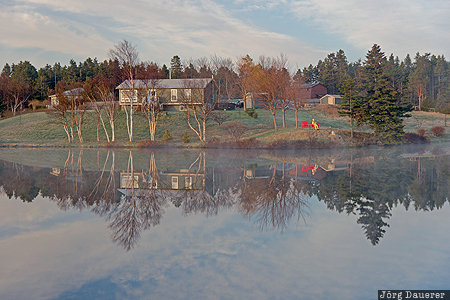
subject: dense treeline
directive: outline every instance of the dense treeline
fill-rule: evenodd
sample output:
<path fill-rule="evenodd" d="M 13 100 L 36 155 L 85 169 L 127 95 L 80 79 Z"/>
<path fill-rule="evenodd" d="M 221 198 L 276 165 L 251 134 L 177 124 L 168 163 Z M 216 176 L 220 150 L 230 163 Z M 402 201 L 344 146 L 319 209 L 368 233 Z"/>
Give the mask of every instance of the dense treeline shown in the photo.
<path fill-rule="evenodd" d="M 432 109 L 448 113 L 450 109 L 449 105 L 450 91 L 450 62 L 446 60 L 443 55 L 432 55 L 429 53 L 422 54 L 416 53 L 413 61 L 408 53 L 403 60 L 391 53 L 385 62 L 385 69 L 386 73 L 389 77 L 391 86 L 398 92 L 399 96 L 402 100 L 415 106 L 421 106 L 421 109 Z M 354 79 L 357 83 L 361 83 L 364 69 L 364 63 L 360 60 L 349 63 L 345 55 L 344 51 L 340 50 L 335 53 L 331 53 L 323 60 L 319 60 L 316 66 L 310 65 L 309 66 L 297 71 L 296 76 L 302 76 L 306 82 L 319 81 L 327 87 L 329 94 L 344 94 L 344 83 L 349 79 Z"/>
<path fill-rule="evenodd" d="M 72 58 L 66 66 L 56 62 L 53 66 L 47 64 L 38 70 L 29 61 L 22 61 L 18 63 L 7 64 L 3 67 L 0 78 L 0 111 L 10 111 L 14 113 L 27 107 L 32 100 L 45 101 L 49 95 L 54 94 L 58 83 L 63 81 L 66 85 L 79 86 L 105 77 L 111 86 L 116 86 L 125 79 L 119 61 L 111 59 L 100 62 L 95 58 L 88 58 L 83 62 L 76 63 Z M 392 54 L 386 59 L 386 71 L 389 77 L 391 86 L 398 92 L 398 96 L 404 101 L 422 109 L 432 109 L 448 113 L 450 92 L 450 62 L 442 55 L 423 54 L 417 53 L 413 59 L 408 55 L 402 60 Z M 240 62 L 215 56 L 182 62 L 179 56 L 174 56 L 171 60 L 169 68 L 165 65 L 159 66 L 155 63 L 141 62 L 136 68 L 136 78 L 142 77 L 148 74 L 149 67 L 156 71 L 160 78 L 189 78 L 214 77 L 220 89 L 221 98 L 242 98 L 242 86 L 245 79 L 245 73 L 239 72 Z M 335 53 L 330 53 L 316 64 L 297 70 L 293 77 L 307 83 L 319 81 L 327 87 L 329 94 L 344 94 L 344 83 L 349 79 L 353 79 L 357 82 L 361 82 L 364 66 L 363 61 L 349 62 L 343 50 L 339 50 Z M 263 66 L 264 60 L 260 60 L 258 64 Z"/>

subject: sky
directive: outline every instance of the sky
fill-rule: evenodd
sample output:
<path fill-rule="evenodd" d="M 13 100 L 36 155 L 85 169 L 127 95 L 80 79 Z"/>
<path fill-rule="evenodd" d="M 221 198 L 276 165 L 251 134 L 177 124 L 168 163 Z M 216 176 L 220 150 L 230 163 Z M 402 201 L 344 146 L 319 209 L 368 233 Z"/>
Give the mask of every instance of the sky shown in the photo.
<path fill-rule="evenodd" d="M 393 53 L 402 60 L 408 52 L 413 58 L 416 52 L 450 56 L 450 1 L 444 0 L 250 0 L 137 0 L 133 1 L 103 0 L 0 0 L 0 27 L 3 33 L 0 42 L 0 65 L 28 60 L 37 68 L 57 62 L 66 65 L 72 58 L 79 63 L 89 57 L 102 61 L 109 58 L 108 51 L 116 44 L 125 39 L 135 45 L 142 61 L 152 61 L 161 64 L 169 64 L 171 56 L 178 55 L 184 62 L 214 55 L 236 59 L 248 54 L 256 60 L 260 55 L 271 56 L 286 55 L 291 69 L 295 70 L 313 64 L 327 55 L 340 49 L 344 50 L 349 61 L 361 60 L 374 43 L 379 44 L 387 55 Z"/>

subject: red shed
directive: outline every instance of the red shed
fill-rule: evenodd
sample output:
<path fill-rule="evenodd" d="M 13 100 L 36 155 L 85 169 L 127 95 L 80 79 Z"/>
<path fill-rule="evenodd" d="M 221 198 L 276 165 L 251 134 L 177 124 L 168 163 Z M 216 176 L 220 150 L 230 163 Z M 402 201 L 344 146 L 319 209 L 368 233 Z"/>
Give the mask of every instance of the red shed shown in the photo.
<path fill-rule="evenodd" d="M 301 85 L 300 94 L 300 98 L 303 100 L 307 101 L 311 104 L 317 104 L 321 101 L 319 99 L 323 96 L 327 94 L 327 89 L 325 86 L 318 82 L 313 82 L 315 83 L 309 83 Z"/>

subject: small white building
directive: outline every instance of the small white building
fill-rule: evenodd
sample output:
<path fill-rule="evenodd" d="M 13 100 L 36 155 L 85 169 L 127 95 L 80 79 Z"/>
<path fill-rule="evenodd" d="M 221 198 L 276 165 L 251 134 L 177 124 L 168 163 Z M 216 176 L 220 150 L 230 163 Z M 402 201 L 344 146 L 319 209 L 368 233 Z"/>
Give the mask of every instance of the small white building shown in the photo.
<path fill-rule="evenodd" d="M 337 105 L 341 103 L 342 101 L 342 96 L 340 95 L 334 95 L 326 94 L 326 95 L 320 98 L 320 104 L 326 104 Z"/>
<path fill-rule="evenodd" d="M 63 92 L 63 93 L 68 99 L 72 101 L 77 98 L 81 97 L 81 96 L 84 91 L 84 89 L 82 88 L 73 88 L 75 89 L 68 90 Z M 51 104 L 51 106 L 55 106 L 59 105 L 58 96 L 55 94 L 49 96 Z"/>

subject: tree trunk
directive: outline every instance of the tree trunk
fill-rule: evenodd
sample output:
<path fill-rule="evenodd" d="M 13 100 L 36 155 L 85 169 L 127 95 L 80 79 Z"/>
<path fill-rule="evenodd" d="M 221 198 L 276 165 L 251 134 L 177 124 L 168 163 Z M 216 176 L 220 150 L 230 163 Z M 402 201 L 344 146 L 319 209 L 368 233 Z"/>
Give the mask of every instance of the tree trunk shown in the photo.
<path fill-rule="evenodd" d="M 108 133 L 105 126 L 104 121 L 101 115 L 101 112 L 99 116 L 99 117 L 102 124 L 102 126 L 104 130 L 107 140 L 108 144 L 110 141 L 109 135 Z M 99 137 L 98 140 L 99 142 Z"/>
<path fill-rule="evenodd" d="M 66 125 L 64 125 L 64 129 L 67 135 L 68 141 L 70 145 L 71 142 L 71 137 L 68 129 Z"/>
<path fill-rule="evenodd" d="M 111 134 L 112 134 L 111 141 L 114 142 L 115 140 L 115 126 L 114 121 L 110 120 L 111 130 L 112 131 Z"/>
<path fill-rule="evenodd" d="M 299 127 L 298 118 L 298 110 L 297 108 L 295 113 L 296 125 L 296 129 L 300 128 Z"/>
<path fill-rule="evenodd" d="M 98 114 L 97 123 L 97 128 L 96 132 L 97 136 L 97 142 L 99 142 L 99 132 L 100 122 L 100 118 Z"/>
<path fill-rule="evenodd" d="M 276 118 L 275 117 L 275 112 L 272 111 L 271 113 L 272 113 L 273 120 L 274 126 L 274 130 L 277 130 Z"/>
<path fill-rule="evenodd" d="M 353 116 L 351 116 L 351 138 L 353 138 Z"/>
<path fill-rule="evenodd" d="M 203 121 L 203 131 L 202 138 L 204 143 L 206 143 L 206 116 L 204 116 Z"/>
<path fill-rule="evenodd" d="M 130 134 L 129 139 L 130 137 L 130 142 L 134 141 L 133 140 L 133 107 L 131 104 L 130 115 Z"/>

